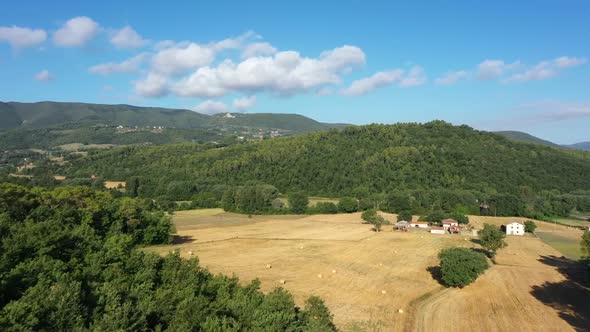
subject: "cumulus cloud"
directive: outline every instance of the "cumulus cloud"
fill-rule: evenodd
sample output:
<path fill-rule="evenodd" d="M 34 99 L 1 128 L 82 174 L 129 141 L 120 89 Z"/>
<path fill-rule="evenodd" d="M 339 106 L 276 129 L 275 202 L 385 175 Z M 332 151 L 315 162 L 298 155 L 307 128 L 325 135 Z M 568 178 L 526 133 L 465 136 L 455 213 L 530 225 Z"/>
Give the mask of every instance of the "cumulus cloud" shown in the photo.
<path fill-rule="evenodd" d="M 482 80 L 488 80 L 495 79 L 500 77 L 507 71 L 517 68 L 521 64 L 518 61 L 510 64 L 508 64 L 501 60 L 485 60 L 478 65 L 477 72 L 477 79 Z"/>
<path fill-rule="evenodd" d="M 193 42 L 185 41 L 176 43 L 170 40 L 161 41 L 156 44 L 155 48 L 158 52 L 152 59 L 152 70 L 167 76 L 179 76 L 197 68 L 209 65 L 215 60 L 215 56 L 220 52 L 227 49 L 236 49 L 241 48 L 248 39 L 256 35 L 252 32 L 248 32 L 237 37 L 229 38 L 219 41 L 206 44 L 198 44 Z"/>
<path fill-rule="evenodd" d="M 408 71 L 401 69 L 396 69 L 389 71 L 378 72 L 369 77 L 353 81 L 349 87 L 342 90 L 340 94 L 351 96 L 365 95 L 379 88 L 391 85 L 396 83 L 401 87 L 409 87 L 423 84 L 426 80 L 423 68 L 419 66 L 414 66 Z"/>
<path fill-rule="evenodd" d="M 256 96 L 247 96 L 249 97 L 244 97 L 236 99 L 233 102 L 233 108 L 239 111 L 243 111 L 248 109 L 252 107 L 256 104 Z"/>
<path fill-rule="evenodd" d="M 108 75 L 116 73 L 130 73 L 139 71 L 139 66 L 143 63 L 147 56 L 145 52 L 124 61 L 120 63 L 109 63 L 99 64 L 91 67 L 87 70 L 92 73 L 104 75 Z"/>
<path fill-rule="evenodd" d="M 258 43 L 253 43 L 246 46 L 243 51 L 242 54 L 242 58 L 248 58 L 260 55 L 271 55 L 276 53 L 277 49 L 270 44 L 266 42 L 256 42 Z"/>
<path fill-rule="evenodd" d="M 149 73 L 144 79 L 136 81 L 134 85 L 135 92 L 140 95 L 146 97 L 160 97 L 166 95 L 168 92 L 168 82 L 167 78 L 163 76 L 156 73 Z"/>
<path fill-rule="evenodd" d="M 149 41 L 143 38 L 130 26 L 126 26 L 121 29 L 114 32 L 110 40 L 111 44 L 118 48 L 127 49 L 133 49 L 142 47 L 149 43 Z"/>
<path fill-rule="evenodd" d="M 469 78 L 470 74 L 466 71 L 456 71 L 452 72 L 448 72 L 443 76 L 439 78 L 435 79 L 435 84 L 440 85 L 451 85 L 456 83 L 462 80 Z"/>
<path fill-rule="evenodd" d="M 258 92 L 269 92 L 286 95 L 304 92 L 330 84 L 340 83 L 340 75 L 347 71 L 352 67 L 365 63 L 365 55 L 359 47 L 349 46 L 343 46 L 320 54 L 319 58 L 311 58 L 303 57 L 297 52 L 293 51 L 279 52 L 273 56 L 249 58 L 239 63 L 235 63 L 231 60 L 226 60 L 215 67 L 206 66 L 198 69 L 192 74 L 172 85 L 169 89 L 177 95 L 191 97 L 218 97 L 233 92 L 253 93 Z"/>
<path fill-rule="evenodd" d="M 522 81 L 541 80 L 553 77 L 559 74 L 562 70 L 574 67 L 586 63 L 586 59 L 582 58 L 568 57 L 564 56 L 551 60 L 543 61 L 521 73 L 517 73 L 506 79 L 506 82 Z"/>
<path fill-rule="evenodd" d="M 12 48 L 16 49 L 20 49 L 35 46 L 45 41 L 47 37 L 47 33 L 43 30 L 39 29 L 33 29 L 15 26 L 10 27 L 0 27 L 0 41 L 4 41 L 10 44 Z"/>
<path fill-rule="evenodd" d="M 69 20 L 59 29 L 53 34 L 54 44 L 65 47 L 77 47 L 85 45 L 89 41 L 99 32 L 99 24 L 94 21 L 90 18 L 85 16 L 76 17 Z"/>
<path fill-rule="evenodd" d="M 152 58 L 152 67 L 154 71 L 164 75 L 179 75 L 184 73 L 188 70 L 199 67 L 209 65 L 215 58 L 215 51 L 210 47 L 204 46 L 194 43 L 189 43 L 188 45 L 180 44 L 161 50 Z"/>
<path fill-rule="evenodd" d="M 41 71 L 34 76 L 34 79 L 40 82 L 48 82 L 52 80 L 53 80 L 54 77 L 52 76 L 48 70 L 45 69 Z"/>
<path fill-rule="evenodd" d="M 193 110 L 200 113 L 212 115 L 213 114 L 222 113 L 227 111 L 228 107 L 225 103 L 217 101 L 211 100 L 207 100 L 197 105 Z"/>

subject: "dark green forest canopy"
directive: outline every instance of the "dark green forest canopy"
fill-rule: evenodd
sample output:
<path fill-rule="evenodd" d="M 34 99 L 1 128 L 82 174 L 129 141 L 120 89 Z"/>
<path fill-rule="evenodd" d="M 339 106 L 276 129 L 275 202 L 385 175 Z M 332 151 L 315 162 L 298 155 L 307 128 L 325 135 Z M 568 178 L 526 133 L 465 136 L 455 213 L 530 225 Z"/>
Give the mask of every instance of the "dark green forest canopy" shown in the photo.
<path fill-rule="evenodd" d="M 187 181 L 194 183 L 238 185 L 253 181 L 273 185 L 283 192 L 304 191 L 310 195 L 338 197 L 352 194 L 358 190 L 375 193 L 411 190 L 462 189 L 492 194 L 497 193 L 517 194 L 523 185 L 537 192 L 545 190 L 555 190 L 562 193 L 590 189 L 590 154 L 586 153 L 515 142 L 495 134 L 474 130 L 467 126 L 453 126 L 439 120 L 423 124 L 368 125 L 313 133 L 304 135 L 213 149 L 191 144 L 124 148 L 92 154 L 88 157 L 74 162 L 64 171 L 71 177 L 86 177 L 93 173 L 112 180 L 123 180 L 140 176 L 145 196 L 154 196 L 172 182 Z"/>
<path fill-rule="evenodd" d="M 260 283 L 256 280 L 245 286 L 240 285 L 237 279 L 219 275 L 213 275 L 199 265 L 197 259 L 183 260 L 177 253 L 162 257 L 135 249 L 141 245 L 169 243 L 172 228 L 169 217 L 153 205 L 152 201 L 127 197 L 115 198 L 110 193 L 85 187 L 62 187 L 51 190 L 24 187 L 0 182 L 0 331 L 7 331 L 230 331 L 333 331 L 332 316 L 320 298 L 312 296 L 306 302 L 304 308 L 296 308 L 292 295 L 280 288 L 264 295 L 259 289 Z"/>

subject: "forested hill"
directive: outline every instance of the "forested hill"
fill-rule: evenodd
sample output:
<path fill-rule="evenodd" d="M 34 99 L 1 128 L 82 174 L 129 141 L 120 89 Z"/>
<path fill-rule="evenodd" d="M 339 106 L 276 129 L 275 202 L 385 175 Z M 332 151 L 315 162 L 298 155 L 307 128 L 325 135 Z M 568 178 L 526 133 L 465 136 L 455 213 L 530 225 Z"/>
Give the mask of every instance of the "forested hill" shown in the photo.
<path fill-rule="evenodd" d="M 548 146 L 559 147 L 559 145 L 554 143 L 534 136 L 524 132 L 516 131 L 499 131 L 494 133 L 496 133 L 503 136 L 513 140 L 522 142 L 539 144 Z"/>
<path fill-rule="evenodd" d="M 169 195 L 174 198 L 176 190 L 184 190 L 187 196 L 219 184 L 244 184 L 252 181 L 274 185 L 282 192 L 304 190 L 307 194 L 340 197 L 358 192 L 377 193 L 405 190 L 434 190 L 439 189 L 470 190 L 485 194 L 502 193 L 517 194 L 523 185 L 535 191 L 550 190 L 565 192 L 590 189 L 590 153 L 515 142 L 496 134 L 474 130 L 467 126 L 453 126 L 439 120 L 424 124 L 369 125 L 313 133 L 209 150 L 199 145 L 177 145 L 121 148 L 112 151 L 95 153 L 86 158 L 73 162 L 65 172 L 71 177 L 86 177 L 93 173 L 111 180 L 123 180 L 138 177 L 141 184 L 139 194 L 155 197 Z"/>
<path fill-rule="evenodd" d="M 21 128 L 44 128 L 59 125 L 76 123 L 97 122 L 128 127 L 139 127 L 152 126 L 181 129 L 242 127 L 255 128 L 272 128 L 288 130 L 299 133 L 321 130 L 341 126 L 337 124 L 325 124 L 300 115 L 271 113 L 263 114 L 231 114 L 225 113 L 211 116 L 184 109 L 173 109 L 124 105 L 111 105 L 80 103 L 52 102 L 48 101 L 35 103 L 0 102 L 0 129 Z"/>

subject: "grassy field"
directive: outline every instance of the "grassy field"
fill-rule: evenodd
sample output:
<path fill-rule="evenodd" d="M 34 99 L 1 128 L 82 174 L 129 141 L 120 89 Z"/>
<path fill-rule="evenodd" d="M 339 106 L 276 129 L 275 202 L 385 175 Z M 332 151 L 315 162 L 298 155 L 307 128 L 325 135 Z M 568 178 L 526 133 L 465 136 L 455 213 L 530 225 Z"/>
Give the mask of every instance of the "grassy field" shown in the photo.
<path fill-rule="evenodd" d="M 284 287 L 290 291 L 299 305 L 309 296 L 314 294 L 322 297 L 334 315 L 335 324 L 343 331 L 456 331 L 481 330 L 511 331 L 515 326 L 524 331 L 555 330 L 572 332 L 572 326 L 563 316 L 569 309 L 557 309 L 543 302 L 546 296 L 559 300 L 560 294 L 544 288 L 545 283 L 561 283 L 565 279 L 555 266 L 543 261 L 562 254 L 536 237 L 510 237 L 508 247 L 499 251 L 496 264 L 473 284 L 462 289 L 445 289 L 435 280 L 432 268 L 438 264 L 437 255 L 442 248 L 454 246 L 477 247 L 471 238 L 457 235 L 436 235 L 423 232 L 392 232 L 392 226 L 386 226 L 381 233 L 372 232 L 370 225 L 361 224 L 360 214 L 297 216 L 249 216 L 222 212 L 219 208 L 177 212 L 174 217 L 178 237 L 175 245 L 151 247 L 146 249 L 162 255 L 179 248 L 184 258 L 196 254 L 201 263 L 213 272 L 239 276 L 244 283 L 259 277 L 263 292 L 278 287 Z M 471 217 L 475 226 L 488 222 L 500 224 L 506 221 L 501 218 Z M 566 231 L 563 226 L 550 225 L 539 228 Z M 395 215 L 386 215 L 388 219 L 395 220 Z"/>
<path fill-rule="evenodd" d="M 338 205 L 339 199 L 328 198 L 322 197 L 309 197 L 309 206 L 311 207 L 315 206 L 318 202 L 331 202 Z M 286 195 L 282 195 L 278 198 L 286 205 L 284 206 L 288 206 L 288 196 Z"/>
<path fill-rule="evenodd" d="M 580 245 L 581 237 L 570 236 L 569 232 L 564 234 L 563 232 L 536 232 L 536 235 L 540 238 L 546 243 L 555 248 L 565 256 L 572 259 L 580 259 L 582 254 Z"/>
<path fill-rule="evenodd" d="M 586 220 L 575 218 L 554 218 L 555 221 L 562 224 L 574 226 L 590 226 L 590 222 Z"/>

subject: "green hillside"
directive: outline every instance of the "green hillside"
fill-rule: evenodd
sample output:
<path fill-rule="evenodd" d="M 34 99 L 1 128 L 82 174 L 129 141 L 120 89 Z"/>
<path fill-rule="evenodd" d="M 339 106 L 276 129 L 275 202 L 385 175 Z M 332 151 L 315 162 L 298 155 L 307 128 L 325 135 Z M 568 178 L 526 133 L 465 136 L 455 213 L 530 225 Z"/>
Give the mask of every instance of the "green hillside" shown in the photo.
<path fill-rule="evenodd" d="M 564 145 L 564 147 L 572 149 L 587 151 L 590 151 L 590 142 L 582 142 L 578 143 L 569 145 Z"/>
<path fill-rule="evenodd" d="M 495 133 L 503 136 L 510 139 L 517 141 L 529 143 L 539 144 L 548 146 L 559 147 L 559 145 L 546 140 L 541 139 L 532 135 L 523 132 L 517 131 L 499 131 Z"/>
<path fill-rule="evenodd" d="M 247 127 L 283 129 L 293 131 L 299 133 L 305 133 L 343 126 L 336 124 L 324 124 L 301 115 L 295 114 L 265 113 L 251 114 L 233 113 L 229 115 L 223 114 L 213 115 L 208 125 L 215 127 L 240 126 Z"/>
<path fill-rule="evenodd" d="M 522 195 L 522 191 L 550 195 L 590 189 L 590 154 L 516 142 L 495 134 L 474 130 L 466 126 L 453 126 L 438 120 L 424 124 L 369 125 L 314 133 L 305 135 L 211 149 L 198 145 L 182 145 L 127 148 L 93 154 L 87 158 L 76 161 L 64 170 L 70 177 L 82 177 L 95 174 L 111 179 L 125 180 L 138 176 L 142 179 L 139 194 L 154 197 L 167 196 L 171 198 L 188 197 L 217 185 L 242 185 L 252 181 L 274 185 L 282 192 L 302 190 L 311 195 L 338 197 L 349 195 L 358 196 L 405 191 L 454 191 L 453 195 L 469 193 L 469 204 L 474 205 L 476 199 L 483 199 L 497 194 Z M 536 204 L 534 198 L 529 204 Z"/>

